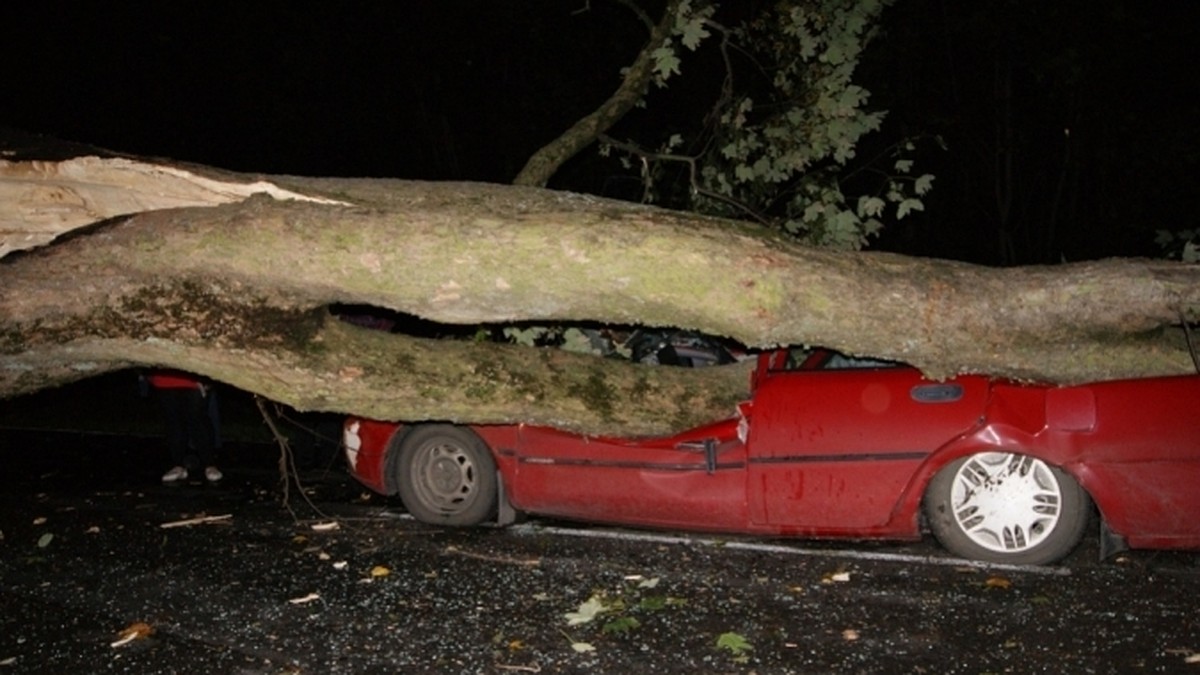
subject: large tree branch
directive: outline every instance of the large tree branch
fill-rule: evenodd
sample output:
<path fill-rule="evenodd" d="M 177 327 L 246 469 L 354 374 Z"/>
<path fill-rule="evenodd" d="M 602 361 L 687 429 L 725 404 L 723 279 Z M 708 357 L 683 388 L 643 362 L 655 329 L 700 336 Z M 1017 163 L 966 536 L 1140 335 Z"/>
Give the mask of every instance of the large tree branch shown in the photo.
<path fill-rule="evenodd" d="M 198 372 L 300 408 L 350 412 L 392 419 L 447 419 L 466 422 L 535 421 L 591 432 L 653 433 L 728 414 L 747 386 L 746 370 L 641 368 L 602 359 L 486 344 L 432 342 L 351 328 L 326 319 L 325 307 L 335 303 L 369 304 L 445 323 L 577 321 L 675 326 L 733 337 L 752 347 L 805 342 L 914 363 L 936 377 L 969 371 L 1062 382 L 1188 372 L 1193 368 L 1182 339 L 1167 328 L 1181 316 L 1200 316 L 1200 267 L 1162 261 L 1113 260 L 1048 267 L 997 269 L 878 253 L 841 253 L 810 249 L 744 224 L 541 189 L 474 184 L 221 175 L 226 180 L 246 185 L 261 181 L 314 201 L 282 200 L 263 195 L 216 206 L 173 208 L 116 217 L 49 246 L 11 255 L 0 263 L 0 396 L 19 394 L 131 364 L 168 365 Z"/>

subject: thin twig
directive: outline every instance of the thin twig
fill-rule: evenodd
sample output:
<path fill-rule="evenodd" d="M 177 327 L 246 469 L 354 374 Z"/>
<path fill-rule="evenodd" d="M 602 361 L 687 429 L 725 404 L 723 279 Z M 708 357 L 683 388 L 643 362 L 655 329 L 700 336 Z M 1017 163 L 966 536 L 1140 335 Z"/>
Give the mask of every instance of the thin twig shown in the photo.
<path fill-rule="evenodd" d="M 1199 374 L 1200 372 L 1200 354 L 1198 354 L 1195 344 L 1194 344 L 1190 326 L 1184 313 L 1181 309 L 1179 312 L 1180 321 L 1183 328 L 1186 342 L 1194 367 Z"/>
<path fill-rule="evenodd" d="M 280 430 L 273 417 L 268 410 L 264 398 L 256 395 L 255 400 L 262 416 L 280 448 L 280 454 L 278 463 L 283 491 L 282 503 L 292 516 L 294 522 L 298 524 L 300 520 L 290 503 L 290 487 L 293 480 L 301 498 L 307 503 L 309 507 L 323 519 L 332 519 L 313 503 L 309 498 L 300 479 L 288 439 Z"/>
<path fill-rule="evenodd" d="M 226 514 L 217 516 L 205 516 L 164 523 L 160 524 L 160 528 L 164 529 L 216 522 L 228 520 L 232 518 L 232 514 Z"/>
<path fill-rule="evenodd" d="M 670 161 L 687 163 L 689 170 L 689 179 L 691 188 L 694 193 L 725 203 L 742 211 L 762 224 L 770 226 L 774 224 L 771 219 L 761 214 L 747 204 L 732 198 L 709 190 L 701 186 L 696 175 L 696 158 L 690 156 L 658 153 L 647 151 L 634 144 L 620 141 L 606 134 L 599 134 L 597 138 L 601 141 L 619 149 L 639 157 L 644 161 Z"/>

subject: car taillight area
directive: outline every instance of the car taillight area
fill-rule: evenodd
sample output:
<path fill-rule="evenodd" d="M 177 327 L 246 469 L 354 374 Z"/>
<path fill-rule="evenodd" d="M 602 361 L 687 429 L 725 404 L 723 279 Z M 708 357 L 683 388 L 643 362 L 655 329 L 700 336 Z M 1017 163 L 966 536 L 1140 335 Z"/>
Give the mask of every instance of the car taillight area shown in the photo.
<path fill-rule="evenodd" d="M 401 428 L 395 424 L 351 417 L 344 422 L 342 437 L 344 453 L 351 475 L 368 487 L 383 494 L 390 494 L 385 482 L 384 469 L 387 448 L 392 436 Z"/>
<path fill-rule="evenodd" d="M 343 430 L 343 434 L 342 445 L 347 462 L 352 472 L 357 472 L 358 457 L 362 446 L 362 441 L 359 432 L 362 423 L 356 419 L 349 419 L 344 423 Z"/>

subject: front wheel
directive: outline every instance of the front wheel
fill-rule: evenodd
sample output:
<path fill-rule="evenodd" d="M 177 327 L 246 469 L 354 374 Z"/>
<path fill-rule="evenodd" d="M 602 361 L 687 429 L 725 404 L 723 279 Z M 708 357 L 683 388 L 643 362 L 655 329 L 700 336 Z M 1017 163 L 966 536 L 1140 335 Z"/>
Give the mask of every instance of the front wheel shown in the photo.
<path fill-rule="evenodd" d="M 924 509 L 934 535 L 947 550 L 962 557 L 991 562 L 1017 564 L 1048 564 L 1066 557 L 1081 540 L 1090 514 L 1090 501 L 1086 493 L 1073 478 L 1061 470 L 1029 456 L 1002 452 L 984 452 L 954 461 L 937 474 L 930 483 L 924 498 Z"/>
<path fill-rule="evenodd" d="M 396 465 L 397 490 L 410 515 L 425 523 L 453 526 L 472 526 L 494 517 L 497 502 L 497 483 L 495 462 L 487 445 L 468 428 L 447 425 L 429 425 L 413 429 L 402 440 Z"/>

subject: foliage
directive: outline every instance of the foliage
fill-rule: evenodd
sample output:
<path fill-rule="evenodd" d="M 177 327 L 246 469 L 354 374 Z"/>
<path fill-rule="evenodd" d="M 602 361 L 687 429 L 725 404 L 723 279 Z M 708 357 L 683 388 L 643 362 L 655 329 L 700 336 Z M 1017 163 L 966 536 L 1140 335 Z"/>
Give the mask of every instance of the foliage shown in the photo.
<path fill-rule="evenodd" d="M 1191 263 L 1200 262 L 1200 230 L 1193 229 L 1179 231 L 1157 230 L 1156 242 L 1161 248 L 1167 258 L 1176 259 Z"/>
<path fill-rule="evenodd" d="M 613 591 L 595 591 L 573 611 L 562 614 L 568 626 L 582 626 L 592 623 L 602 615 L 609 618 L 600 628 L 601 635 L 613 637 L 625 636 L 642 627 L 644 619 L 650 615 L 674 607 L 682 607 L 688 603 L 683 599 L 664 595 L 648 594 L 660 583 L 658 578 L 645 578 L 638 574 L 625 578 L 624 583 Z M 592 651 L 596 648 L 589 643 L 579 641 L 568 635 L 575 651 Z"/>
<path fill-rule="evenodd" d="M 681 4 L 672 38 L 654 51 L 656 81 L 665 87 L 668 77 L 680 74 L 685 56 L 715 34 L 722 36 L 718 48 L 726 71 L 719 98 L 695 134 L 672 133 L 650 153 L 637 144 L 605 137 L 602 154 L 618 148 L 625 166 L 639 171 L 644 187 L 643 200 L 715 215 L 757 218 L 813 244 L 842 249 L 859 249 L 880 230 L 886 217 L 900 219 L 925 207 L 922 198 L 931 190 L 934 176 L 913 172 L 914 142 L 902 142 L 864 163 L 857 158 L 862 137 L 879 130 L 886 113 L 867 109 L 869 93 L 852 79 L 885 8 L 894 0 L 784 0 L 730 29 L 714 20 L 719 4 L 697 0 Z M 674 180 L 681 164 L 687 167 L 683 189 Z M 739 71 L 748 64 L 754 69 L 748 78 Z"/>
<path fill-rule="evenodd" d="M 722 649 L 730 652 L 736 662 L 746 662 L 748 658 L 747 652 L 751 651 L 753 647 L 745 637 L 737 633 L 731 632 L 724 632 L 717 638 L 716 645 L 717 649 Z"/>

